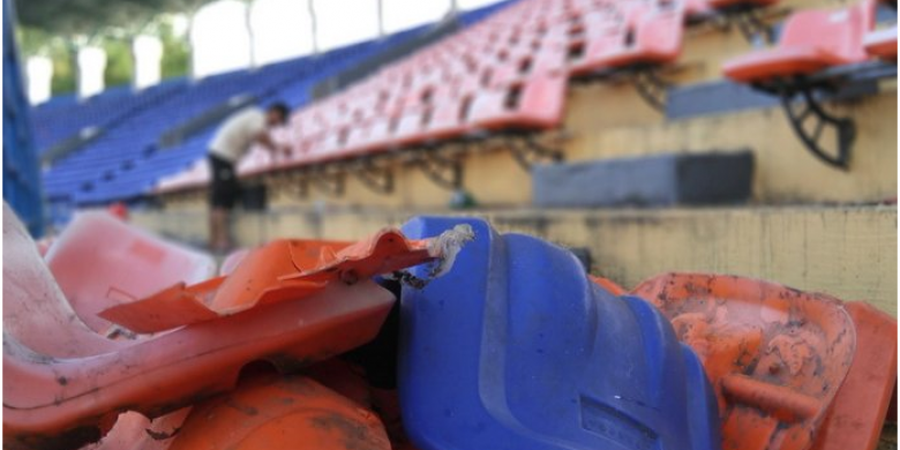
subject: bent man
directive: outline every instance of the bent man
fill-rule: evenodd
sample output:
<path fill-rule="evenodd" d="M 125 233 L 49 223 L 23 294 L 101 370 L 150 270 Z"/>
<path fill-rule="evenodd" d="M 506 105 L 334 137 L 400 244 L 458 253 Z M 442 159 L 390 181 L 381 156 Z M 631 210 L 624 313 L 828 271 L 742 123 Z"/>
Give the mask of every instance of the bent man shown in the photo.
<path fill-rule="evenodd" d="M 249 107 L 238 111 L 226 120 L 217 131 L 209 145 L 208 156 L 212 181 L 210 188 L 210 250 L 223 252 L 232 248 L 229 215 L 240 195 L 240 186 L 236 174 L 236 164 L 255 142 L 272 151 L 279 149 L 272 139 L 270 133 L 272 129 L 285 123 L 288 115 L 288 107 L 282 103 L 275 103 L 264 111 L 257 107 Z M 280 149 L 288 154 L 289 148 L 285 147 Z"/>

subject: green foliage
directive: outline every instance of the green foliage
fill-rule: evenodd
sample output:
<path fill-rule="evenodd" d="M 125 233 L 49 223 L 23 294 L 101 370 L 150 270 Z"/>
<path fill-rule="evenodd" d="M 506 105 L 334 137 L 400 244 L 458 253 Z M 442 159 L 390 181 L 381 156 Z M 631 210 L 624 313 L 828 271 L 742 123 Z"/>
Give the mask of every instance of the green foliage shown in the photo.
<path fill-rule="evenodd" d="M 189 37 L 180 38 L 175 36 L 172 25 L 171 20 L 161 20 L 156 34 L 162 42 L 163 48 L 163 53 L 161 75 L 163 79 L 188 75 L 189 68 L 190 50 L 187 40 Z"/>
<path fill-rule="evenodd" d="M 104 75 L 105 86 L 110 87 L 131 83 L 134 66 L 131 47 L 131 42 L 128 40 L 107 38 L 103 39 L 102 46 L 106 52 L 107 56 L 107 63 Z"/>
<path fill-rule="evenodd" d="M 211 0 L 119 0 L 115 1 L 103 0 L 15 0 L 18 19 L 21 24 L 63 36 L 81 35 L 92 36 L 107 28 L 135 29 L 141 27 L 160 14 L 193 11 Z"/>
<path fill-rule="evenodd" d="M 83 44 L 89 41 L 82 36 L 78 39 L 67 39 L 38 28 L 27 26 L 18 26 L 16 33 L 23 57 L 39 55 L 50 57 L 53 63 L 52 94 L 57 95 L 71 93 L 77 90 L 76 72 L 77 68 L 76 55 L 77 47 L 73 41 L 80 40 Z M 163 78 L 180 77 L 188 74 L 190 50 L 185 38 L 175 35 L 172 24 L 173 15 L 159 15 L 151 22 L 143 24 L 141 28 L 133 31 L 157 36 L 162 41 L 163 51 L 161 74 Z M 107 87 L 131 83 L 133 75 L 132 35 L 120 29 L 107 29 L 102 33 L 98 33 L 90 40 L 90 44 L 100 46 L 107 52 L 107 64 L 104 76 Z"/>
<path fill-rule="evenodd" d="M 76 80 L 76 70 L 74 57 L 65 52 L 60 55 L 51 55 L 53 63 L 53 76 L 51 84 L 51 91 L 54 96 L 59 95 L 73 93 L 77 91 Z"/>

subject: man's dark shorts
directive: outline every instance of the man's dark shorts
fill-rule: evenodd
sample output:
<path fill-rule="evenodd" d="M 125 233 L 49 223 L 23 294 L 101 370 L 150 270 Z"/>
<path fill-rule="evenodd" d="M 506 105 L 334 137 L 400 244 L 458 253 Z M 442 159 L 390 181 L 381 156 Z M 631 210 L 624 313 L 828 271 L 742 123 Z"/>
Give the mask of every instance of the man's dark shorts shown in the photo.
<path fill-rule="evenodd" d="M 212 179 L 210 190 L 210 204 L 212 208 L 231 210 L 239 199 L 241 188 L 236 175 L 234 164 L 226 159 L 210 154 L 208 156 Z"/>

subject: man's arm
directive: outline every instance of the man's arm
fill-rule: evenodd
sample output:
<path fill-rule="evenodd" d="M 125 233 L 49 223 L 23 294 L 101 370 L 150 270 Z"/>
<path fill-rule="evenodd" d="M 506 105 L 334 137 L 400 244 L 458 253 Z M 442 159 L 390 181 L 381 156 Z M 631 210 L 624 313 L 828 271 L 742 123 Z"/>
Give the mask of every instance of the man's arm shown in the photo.
<path fill-rule="evenodd" d="M 275 143 L 268 131 L 261 131 L 257 136 L 255 141 L 271 152 L 280 151 L 288 156 L 291 152 L 291 148 L 286 145 L 279 145 Z"/>

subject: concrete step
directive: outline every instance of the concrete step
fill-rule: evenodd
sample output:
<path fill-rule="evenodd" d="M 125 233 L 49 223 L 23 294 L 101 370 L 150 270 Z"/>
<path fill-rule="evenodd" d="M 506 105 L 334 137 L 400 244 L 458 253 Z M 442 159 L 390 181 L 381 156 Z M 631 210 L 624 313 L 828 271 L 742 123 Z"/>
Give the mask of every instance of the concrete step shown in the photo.
<path fill-rule="evenodd" d="M 522 232 L 539 236 L 566 246 L 590 248 L 594 273 L 608 277 L 627 288 L 651 276 L 670 271 L 693 271 L 732 274 L 771 280 L 804 290 L 823 292 L 845 300 L 866 300 L 897 317 L 897 206 L 791 206 L 787 207 L 743 207 L 709 208 L 559 210 L 478 210 L 466 214 L 487 217 L 500 230 Z M 393 209 L 337 209 L 322 213 L 310 208 L 282 207 L 263 213 L 240 213 L 235 218 L 235 234 L 242 245 L 254 245 L 278 237 L 357 239 L 387 225 L 399 225 L 414 214 L 461 214 L 446 210 L 416 211 Z M 200 207 L 175 210 L 134 212 L 133 220 L 151 229 L 185 240 L 203 240 L 206 233 L 206 211 Z"/>

